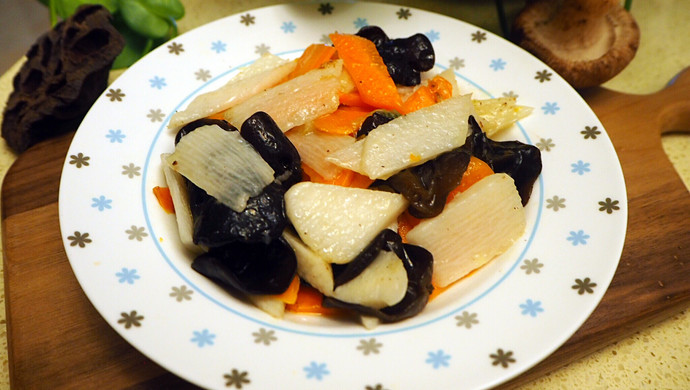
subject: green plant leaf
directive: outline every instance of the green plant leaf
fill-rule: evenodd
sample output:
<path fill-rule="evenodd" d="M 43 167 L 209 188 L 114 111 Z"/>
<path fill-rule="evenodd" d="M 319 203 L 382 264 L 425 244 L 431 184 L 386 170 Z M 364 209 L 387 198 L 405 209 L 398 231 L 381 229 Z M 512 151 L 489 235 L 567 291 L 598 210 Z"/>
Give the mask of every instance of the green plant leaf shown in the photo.
<path fill-rule="evenodd" d="M 57 12 L 57 15 L 64 19 L 65 19 L 72 15 L 76 10 L 80 6 L 84 4 L 98 4 L 102 5 L 106 8 L 112 13 L 117 12 L 118 8 L 118 0 L 51 0 L 51 3 L 53 3 Z"/>
<path fill-rule="evenodd" d="M 176 20 L 180 19 L 184 16 L 185 12 L 184 7 L 179 0 L 139 0 L 148 10 L 152 12 L 161 17 L 168 18 L 172 18 Z"/>
<path fill-rule="evenodd" d="M 137 33 L 149 38 L 164 38 L 170 33 L 171 27 L 169 19 L 161 17 L 148 10 L 142 2 L 134 0 L 120 0 L 120 12 L 127 26 Z"/>
<path fill-rule="evenodd" d="M 118 14 L 115 16 L 113 24 L 125 39 L 126 44 L 122 51 L 115 60 L 112 66 L 113 69 L 119 69 L 129 67 L 152 49 L 152 40 L 142 36 L 131 29 L 127 25 L 122 19 L 122 16 Z"/>

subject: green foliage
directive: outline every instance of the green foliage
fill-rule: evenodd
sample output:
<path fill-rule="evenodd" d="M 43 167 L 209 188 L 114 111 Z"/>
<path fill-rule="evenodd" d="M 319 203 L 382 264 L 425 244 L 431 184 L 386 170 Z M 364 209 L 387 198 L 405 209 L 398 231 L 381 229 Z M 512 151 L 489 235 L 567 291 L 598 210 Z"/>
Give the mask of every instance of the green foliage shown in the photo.
<path fill-rule="evenodd" d="M 184 7 L 179 0 L 38 0 L 49 7 L 52 25 L 56 25 L 59 19 L 65 19 L 72 15 L 81 4 L 101 4 L 112 13 L 114 20 L 113 24 L 124 37 L 126 41 L 126 45 L 122 52 L 116 59 L 113 65 L 114 69 L 128 67 L 154 48 L 177 35 L 177 28 L 176 21 L 182 18 L 185 13 Z"/>

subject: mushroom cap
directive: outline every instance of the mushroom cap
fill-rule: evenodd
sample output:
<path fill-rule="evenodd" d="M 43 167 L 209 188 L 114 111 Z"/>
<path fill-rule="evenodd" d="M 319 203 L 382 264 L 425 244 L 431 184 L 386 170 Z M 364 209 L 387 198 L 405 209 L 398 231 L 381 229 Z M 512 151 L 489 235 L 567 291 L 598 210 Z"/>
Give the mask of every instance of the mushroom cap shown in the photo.
<path fill-rule="evenodd" d="M 599 85 L 615 76 L 633 59 L 639 45 L 640 34 L 638 26 L 631 14 L 615 2 L 598 0 L 598 5 L 586 0 L 563 0 L 559 1 L 543 0 L 530 1 L 516 18 L 513 28 L 513 38 L 516 43 L 539 58 L 551 67 L 576 89 Z"/>

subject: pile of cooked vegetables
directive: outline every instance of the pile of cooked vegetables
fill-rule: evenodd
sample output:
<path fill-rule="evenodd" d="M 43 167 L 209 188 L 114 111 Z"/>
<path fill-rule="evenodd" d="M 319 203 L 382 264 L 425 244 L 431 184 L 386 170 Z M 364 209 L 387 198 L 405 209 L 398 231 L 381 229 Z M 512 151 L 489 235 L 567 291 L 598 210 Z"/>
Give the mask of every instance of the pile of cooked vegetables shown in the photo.
<path fill-rule="evenodd" d="M 177 131 L 174 151 L 160 156 L 168 188 L 157 187 L 154 192 L 163 206 L 174 210 L 181 242 L 196 254 L 191 267 L 232 293 L 246 297 L 258 307 L 278 318 L 285 312 L 335 314 L 356 313 L 366 326 L 403 320 L 419 313 L 433 296 L 507 250 L 524 233 L 526 222 L 523 206 L 528 202 L 533 184 L 542 170 L 539 149 L 518 141 L 498 142 L 490 137 L 532 112 L 509 98 L 476 100 L 460 91 L 452 71 L 431 74 L 436 58 L 431 42 L 422 34 L 391 40 L 380 27 L 367 26 L 355 34 L 330 34 L 333 45 L 311 44 L 298 59 L 288 60 L 267 53 L 218 89 L 199 96 L 170 119 L 169 127 Z"/>

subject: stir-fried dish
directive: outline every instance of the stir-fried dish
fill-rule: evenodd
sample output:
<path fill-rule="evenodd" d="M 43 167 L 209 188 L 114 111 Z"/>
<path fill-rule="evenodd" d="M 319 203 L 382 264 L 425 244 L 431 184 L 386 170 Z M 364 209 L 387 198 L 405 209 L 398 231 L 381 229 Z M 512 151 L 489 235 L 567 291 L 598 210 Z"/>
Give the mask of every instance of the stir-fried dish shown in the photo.
<path fill-rule="evenodd" d="M 286 312 L 332 314 L 350 313 L 361 317 L 366 326 L 403 320 L 422 312 L 429 299 L 509 249 L 524 234 L 526 223 L 524 210 L 542 166 L 538 148 L 516 141 L 497 141 L 491 138 L 531 112 L 510 98 L 476 99 L 460 90 L 453 71 L 435 72 L 435 54 L 431 42 L 422 34 L 392 39 L 379 27 L 367 26 L 355 34 L 330 34 L 332 45 L 311 44 L 298 59 L 288 60 L 267 53 L 218 89 L 196 97 L 185 110 L 174 113 L 168 126 L 177 132 L 174 150 L 160 157 L 169 192 L 155 189 L 159 201 L 167 199 L 174 211 L 181 242 L 196 255 L 190 267 L 234 294 L 244 296 L 267 313 L 280 318 Z"/>

